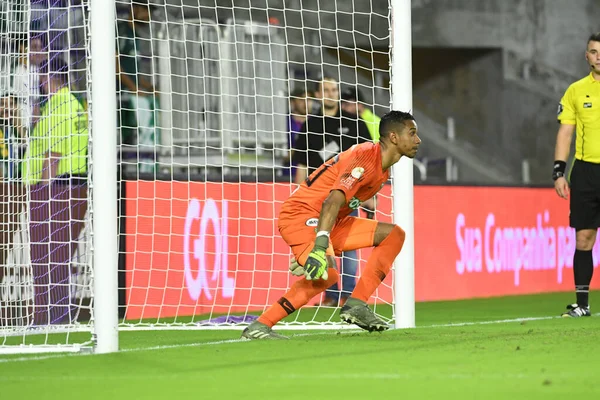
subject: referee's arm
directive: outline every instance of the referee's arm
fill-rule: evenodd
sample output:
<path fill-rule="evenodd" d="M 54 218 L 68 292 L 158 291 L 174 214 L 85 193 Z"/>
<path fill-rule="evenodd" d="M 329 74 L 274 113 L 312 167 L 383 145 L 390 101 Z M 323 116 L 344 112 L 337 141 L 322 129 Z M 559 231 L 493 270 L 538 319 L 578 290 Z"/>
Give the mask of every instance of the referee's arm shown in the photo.
<path fill-rule="evenodd" d="M 558 131 L 557 135 L 554 161 L 561 161 L 566 164 L 568 159 L 573 135 L 575 129 L 575 125 L 569 124 L 561 124 Z M 569 187 L 566 179 L 564 176 L 560 176 L 554 181 L 556 193 L 562 198 L 567 199 L 569 194 Z"/>

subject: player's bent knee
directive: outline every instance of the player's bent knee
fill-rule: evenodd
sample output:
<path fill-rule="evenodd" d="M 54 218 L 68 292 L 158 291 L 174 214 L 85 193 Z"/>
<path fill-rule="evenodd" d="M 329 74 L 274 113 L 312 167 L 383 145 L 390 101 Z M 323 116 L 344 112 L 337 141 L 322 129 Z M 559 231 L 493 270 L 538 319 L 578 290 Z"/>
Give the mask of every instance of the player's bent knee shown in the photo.
<path fill-rule="evenodd" d="M 396 239 L 402 243 L 404 243 L 405 237 L 406 236 L 405 232 L 402 228 L 395 224 L 390 235 L 394 235 Z"/>
<path fill-rule="evenodd" d="M 405 239 L 406 234 L 404 230 L 398 226 L 394 225 L 392 230 L 386 239 L 383 244 L 385 244 L 387 249 L 392 253 L 396 255 L 400 252 L 403 246 Z"/>
<path fill-rule="evenodd" d="M 397 225 L 393 224 L 384 223 L 380 223 L 377 228 L 374 239 L 374 246 L 378 246 L 385 240 L 391 240 L 398 243 L 402 246 L 404 242 L 405 238 L 405 231 Z"/>

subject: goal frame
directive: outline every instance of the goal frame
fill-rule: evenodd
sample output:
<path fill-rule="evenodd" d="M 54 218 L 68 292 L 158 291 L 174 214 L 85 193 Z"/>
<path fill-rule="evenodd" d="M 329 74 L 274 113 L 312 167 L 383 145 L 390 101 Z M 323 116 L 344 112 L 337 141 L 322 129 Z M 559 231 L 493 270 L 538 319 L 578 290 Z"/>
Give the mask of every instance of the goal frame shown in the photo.
<path fill-rule="evenodd" d="M 394 316 L 395 328 L 415 328 L 414 243 L 414 201 L 413 160 L 405 157 L 392 167 L 393 181 L 392 185 L 393 201 L 393 221 L 406 232 L 404 245 L 394 264 Z M 409 112 L 413 112 L 412 96 L 412 59 L 411 0 L 391 0 L 390 42 L 391 66 L 391 109 Z"/>
<path fill-rule="evenodd" d="M 92 272 L 93 276 L 92 347 L 79 345 L 18 346 L 0 349 L 1 354 L 12 353 L 76 352 L 92 350 L 96 353 L 109 353 L 119 351 L 119 330 L 144 330 L 153 328 L 143 327 L 119 326 L 118 311 L 118 246 L 117 145 L 116 96 L 114 43 L 116 39 L 115 29 L 106 29 L 106 26 L 114 26 L 116 19 L 116 0 L 91 0 L 89 10 L 90 26 L 89 35 L 91 69 L 89 73 L 90 91 L 91 154 L 92 228 Z M 394 178 L 392 187 L 393 201 L 393 221 L 405 230 L 406 237 L 403 249 L 394 264 L 393 309 L 395 328 L 415 328 L 413 177 L 413 160 L 403 157 L 391 170 Z M 412 112 L 411 0 L 390 0 L 391 9 L 390 34 L 390 59 L 391 109 Z M 231 329 L 231 327 L 170 327 L 166 329 Z M 311 326 L 307 329 L 341 329 L 336 324 L 322 327 Z M 286 329 L 298 329 L 298 326 L 291 326 Z M 77 326 L 68 332 L 77 331 Z"/>
<path fill-rule="evenodd" d="M 91 84 L 92 169 L 92 191 L 93 215 L 100 217 L 92 218 L 93 264 L 93 339 L 96 353 L 108 353 L 118 351 L 119 344 L 118 329 L 118 244 L 117 148 L 116 90 L 114 44 L 116 39 L 115 29 L 105 29 L 116 25 L 116 0 L 91 0 L 90 4 Z"/>

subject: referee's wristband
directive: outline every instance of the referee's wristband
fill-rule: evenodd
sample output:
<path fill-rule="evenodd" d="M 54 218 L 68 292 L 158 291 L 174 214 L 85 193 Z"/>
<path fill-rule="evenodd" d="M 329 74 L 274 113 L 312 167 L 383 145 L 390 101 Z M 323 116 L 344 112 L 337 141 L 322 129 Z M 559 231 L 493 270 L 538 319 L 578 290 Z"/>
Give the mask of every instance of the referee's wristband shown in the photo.
<path fill-rule="evenodd" d="M 552 178 L 555 182 L 558 178 L 564 177 L 566 169 L 566 162 L 561 160 L 555 160 L 554 162 Z"/>

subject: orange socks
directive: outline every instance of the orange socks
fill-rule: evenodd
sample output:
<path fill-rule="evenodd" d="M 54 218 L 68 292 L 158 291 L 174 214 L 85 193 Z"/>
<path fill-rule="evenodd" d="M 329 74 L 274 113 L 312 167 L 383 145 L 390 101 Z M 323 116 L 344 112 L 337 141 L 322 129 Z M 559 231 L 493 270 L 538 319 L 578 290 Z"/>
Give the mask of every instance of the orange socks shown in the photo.
<path fill-rule="evenodd" d="M 405 237 L 405 233 L 400 227 L 395 226 L 387 237 L 377 246 L 373 250 L 367 262 L 367 264 L 359 279 L 351 297 L 367 302 L 370 297 L 385 278 L 389 272 L 396 257 L 399 253 L 403 245 Z"/>
<path fill-rule="evenodd" d="M 328 278 L 326 281 L 321 279 L 314 281 L 309 281 L 303 278 L 295 282 L 289 290 L 274 304 L 258 318 L 258 321 L 270 327 L 271 327 L 288 315 L 292 313 L 297 309 L 307 304 L 313 297 L 329 288 L 333 284 L 338 282 L 339 274 L 337 270 L 333 268 L 328 268 Z"/>

